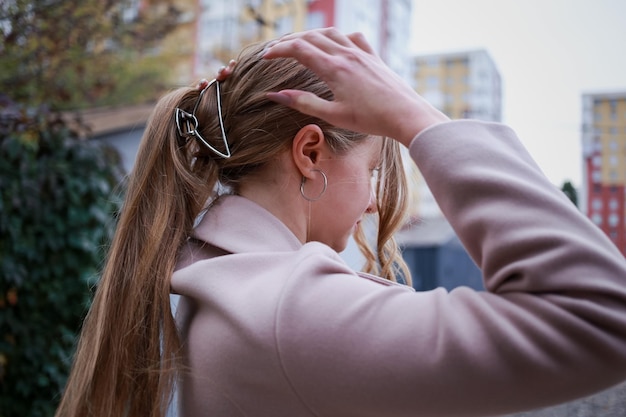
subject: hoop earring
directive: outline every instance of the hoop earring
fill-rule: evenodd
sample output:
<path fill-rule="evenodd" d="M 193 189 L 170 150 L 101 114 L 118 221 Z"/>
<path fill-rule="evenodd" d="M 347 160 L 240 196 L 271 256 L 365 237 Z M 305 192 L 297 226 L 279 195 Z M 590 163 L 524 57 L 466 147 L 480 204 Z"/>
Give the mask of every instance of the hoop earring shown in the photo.
<path fill-rule="evenodd" d="M 300 188 L 300 192 L 303 198 L 309 202 L 313 202 L 319 200 L 324 194 L 327 188 L 328 183 L 326 174 L 321 170 L 319 169 L 312 170 L 318 172 L 322 175 L 323 179 L 323 188 L 321 192 L 315 197 L 311 198 L 305 195 L 304 186 L 306 181 L 306 177 L 303 176 L 301 182 Z"/>

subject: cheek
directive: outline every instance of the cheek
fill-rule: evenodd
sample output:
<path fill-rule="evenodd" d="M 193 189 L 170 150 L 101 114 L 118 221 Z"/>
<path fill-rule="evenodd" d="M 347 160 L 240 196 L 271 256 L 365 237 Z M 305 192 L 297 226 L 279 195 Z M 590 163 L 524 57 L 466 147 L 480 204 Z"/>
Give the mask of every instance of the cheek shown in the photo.
<path fill-rule="evenodd" d="M 343 200 L 343 204 L 349 206 L 355 210 L 360 211 L 364 211 L 369 204 L 372 193 L 372 184 L 368 175 L 367 177 L 354 178 L 337 189 L 337 197 Z"/>

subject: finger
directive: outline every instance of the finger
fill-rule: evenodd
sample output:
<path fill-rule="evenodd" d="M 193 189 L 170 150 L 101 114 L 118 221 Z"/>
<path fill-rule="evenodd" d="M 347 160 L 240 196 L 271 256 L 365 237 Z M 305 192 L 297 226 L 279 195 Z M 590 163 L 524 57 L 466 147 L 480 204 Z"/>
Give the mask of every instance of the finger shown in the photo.
<path fill-rule="evenodd" d="M 226 68 L 227 67 L 223 66 L 219 68 L 215 77 L 216 80 L 221 82 L 225 80 L 227 77 L 225 74 Z"/>
<path fill-rule="evenodd" d="M 227 79 L 232 73 L 236 64 L 236 60 L 231 60 L 228 65 L 229 66 L 221 67 L 218 71 L 216 77 L 215 76 L 216 80 L 221 82 Z"/>
<path fill-rule="evenodd" d="M 290 33 L 282 36 L 275 40 L 270 42 L 269 46 L 281 42 L 288 41 L 300 38 L 310 40 L 312 43 L 315 38 L 320 37 L 331 39 L 338 44 L 345 46 L 351 46 L 351 40 L 345 35 L 332 26 L 328 28 L 321 28 L 298 32 Z"/>
<path fill-rule="evenodd" d="M 292 108 L 300 112 L 326 121 L 333 124 L 335 117 L 332 116 L 337 112 L 332 111 L 335 103 L 320 98 L 315 94 L 298 90 L 283 90 L 279 92 L 270 92 L 266 93 L 267 98 L 275 102 Z"/>
<path fill-rule="evenodd" d="M 376 55 L 376 52 L 374 50 L 367 41 L 365 37 L 362 33 L 358 32 L 357 33 L 353 33 L 346 36 L 353 42 L 354 46 L 355 45 L 362 50 L 370 54 Z"/>
<path fill-rule="evenodd" d="M 290 40 L 278 42 L 265 51 L 263 59 L 286 58 L 293 58 L 310 69 L 323 79 L 333 65 L 332 56 L 315 45 L 301 38 L 295 38 Z"/>
<path fill-rule="evenodd" d="M 209 84 L 209 81 L 205 79 L 201 79 L 198 83 L 196 87 L 196 89 L 200 91 L 205 89 Z"/>
<path fill-rule="evenodd" d="M 353 47 L 353 42 L 350 38 L 339 31 L 333 27 L 329 28 L 326 28 L 319 31 L 319 34 L 331 40 L 335 43 L 341 45 L 345 47 Z"/>
<path fill-rule="evenodd" d="M 272 52 L 281 51 L 294 50 L 307 46 L 310 51 L 317 49 L 321 52 L 333 55 L 343 51 L 347 48 L 354 48 L 354 44 L 350 39 L 333 28 L 328 28 L 323 30 L 314 30 L 287 35 L 267 45 L 264 57 L 271 58 L 276 57 Z M 284 58 L 292 55 L 280 55 Z M 294 54 L 294 58 L 299 59 Z"/>

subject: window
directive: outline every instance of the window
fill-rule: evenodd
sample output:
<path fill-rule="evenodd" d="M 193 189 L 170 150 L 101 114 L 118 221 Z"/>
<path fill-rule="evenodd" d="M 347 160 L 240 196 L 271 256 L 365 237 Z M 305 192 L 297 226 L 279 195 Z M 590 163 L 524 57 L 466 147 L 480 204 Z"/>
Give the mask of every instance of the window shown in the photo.
<path fill-rule="evenodd" d="M 437 88 L 439 85 L 439 78 L 435 76 L 429 76 L 426 81 L 427 81 L 427 85 L 428 87 Z"/>
<path fill-rule="evenodd" d="M 293 31 L 294 29 L 293 18 L 290 16 L 284 16 L 282 17 L 276 21 L 276 30 L 279 35 L 282 35 Z"/>
<path fill-rule="evenodd" d="M 601 183 L 602 178 L 601 171 L 597 170 L 594 170 L 592 173 L 592 182 L 597 183 Z"/>
<path fill-rule="evenodd" d="M 437 57 L 430 57 L 426 59 L 426 65 L 428 65 L 430 67 L 435 67 L 439 66 L 439 61 Z"/>
<path fill-rule="evenodd" d="M 307 20 L 306 24 L 308 29 L 319 28 L 324 27 L 325 25 L 325 17 L 324 13 L 318 11 L 316 12 L 311 12 L 307 13 L 307 15 L 306 20 Z M 420 68 L 416 66 L 416 70 L 417 72 Z"/>
<path fill-rule="evenodd" d="M 617 118 L 617 100 L 613 99 L 614 100 L 610 100 L 609 105 L 610 103 L 610 110 L 611 120 L 616 120 Z"/>
<path fill-rule="evenodd" d="M 602 151 L 602 146 L 601 139 L 599 136 L 595 136 L 593 139 L 593 151 L 598 153 Z"/>
<path fill-rule="evenodd" d="M 619 222 L 619 218 L 617 214 L 613 213 L 611 213 L 608 218 L 608 225 L 613 228 L 617 226 Z"/>
<path fill-rule="evenodd" d="M 600 167 L 602 164 L 602 159 L 601 155 L 594 155 L 592 159 L 592 165 L 595 167 Z"/>
<path fill-rule="evenodd" d="M 600 214 L 596 213 L 592 215 L 591 219 L 595 225 L 596 224 L 598 226 L 602 226 L 602 217 Z"/>
<path fill-rule="evenodd" d="M 594 198 L 592 202 L 592 207 L 594 211 L 599 211 L 601 210 L 603 206 L 602 201 L 600 198 Z"/>

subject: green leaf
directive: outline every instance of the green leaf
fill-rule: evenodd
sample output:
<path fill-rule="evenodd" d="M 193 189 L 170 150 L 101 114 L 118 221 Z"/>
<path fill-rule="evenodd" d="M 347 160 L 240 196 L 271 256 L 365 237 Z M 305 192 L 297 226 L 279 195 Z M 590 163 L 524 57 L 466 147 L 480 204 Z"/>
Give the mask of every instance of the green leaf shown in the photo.
<path fill-rule="evenodd" d="M 109 195 L 121 179 L 122 170 L 119 156 L 89 142 L 78 140 L 72 131 L 54 121 L 54 115 L 42 109 L 32 110 L 13 105 L 0 113 L 0 243 L 0 349 L 7 362 L 1 379 L 12 383 L 0 383 L 0 416 L 19 415 L 52 415 L 66 379 L 77 333 L 92 296 L 91 287 L 97 280 L 97 275 L 103 260 L 102 246 L 107 245 L 115 224 L 110 214 L 119 209 L 119 199 Z M 1 116 L 8 113 L 20 116 L 12 119 Z"/>

